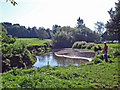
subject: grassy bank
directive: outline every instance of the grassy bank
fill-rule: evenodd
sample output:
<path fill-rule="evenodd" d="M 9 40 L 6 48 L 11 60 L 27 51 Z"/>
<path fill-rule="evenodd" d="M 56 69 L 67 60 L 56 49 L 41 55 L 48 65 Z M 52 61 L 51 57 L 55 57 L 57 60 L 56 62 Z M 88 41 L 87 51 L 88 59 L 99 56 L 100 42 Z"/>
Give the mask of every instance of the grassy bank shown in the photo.
<path fill-rule="evenodd" d="M 76 66 L 70 65 L 66 67 L 64 66 L 49 67 L 49 66 L 36 69 L 31 69 L 25 70 L 15 69 L 8 72 L 2 74 L 2 78 L 3 88 L 39 88 L 113 88 L 118 87 L 119 82 L 118 78 L 119 80 L 118 72 L 119 70 L 117 60 L 118 62 L 118 58 L 117 57 L 114 63 L 104 63 L 89 65 L 82 65 Z"/>
<path fill-rule="evenodd" d="M 27 45 L 28 46 L 35 46 L 38 45 L 36 46 L 44 45 L 44 43 L 48 41 L 53 41 L 50 39 L 44 39 L 42 40 L 38 38 L 16 38 L 16 40 L 15 44 L 19 43 L 23 43 Z"/>
<path fill-rule="evenodd" d="M 19 69 L 15 68 L 9 71 L 2 74 L 2 80 L 3 88 L 116 88 L 120 87 L 120 69 L 118 65 L 120 64 L 120 61 L 119 50 L 117 51 L 116 45 L 118 46 L 117 44 L 111 45 L 112 44 L 108 44 L 109 48 L 108 54 L 111 56 L 108 59 L 109 62 L 105 63 L 102 59 L 101 61 L 103 62 L 95 63 L 94 64 L 95 60 L 98 61 L 100 60 L 99 55 L 95 57 L 95 59 L 91 62 L 77 66 L 72 65 L 66 66 L 58 66 L 52 67 L 48 66 L 35 69 Z"/>
<path fill-rule="evenodd" d="M 47 45 L 44 44 L 44 43 L 52 40 L 48 39 L 41 40 L 37 38 L 17 38 L 15 42 L 11 44 L 1 44 L 3 45 L 2 48 L 2 72 L 8 71 L 9 70 L 13 68 L 11 67 L 15 67 L 22 68 L 20 67 L 27 68 L 32 67 L 32 66 L 35 62 L 34 54 L 40 54 L 44 53 L 47 48 L 48 48 Z M 37 49 L 36 46 L 39 46 Z"/>

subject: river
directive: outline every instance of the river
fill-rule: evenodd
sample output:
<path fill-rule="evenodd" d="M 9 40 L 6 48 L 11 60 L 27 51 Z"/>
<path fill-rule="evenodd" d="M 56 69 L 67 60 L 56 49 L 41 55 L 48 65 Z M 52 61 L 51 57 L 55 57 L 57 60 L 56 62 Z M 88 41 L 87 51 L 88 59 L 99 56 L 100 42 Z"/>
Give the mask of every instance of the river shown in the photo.
<path fill-rule="evenodd" d="M 55 66 L 62 66 L 60 65 L 68 66 L 70 64 L 78 66 L 78 65 L 83 64 L 87 62 L 89 62 L 89 60 L 81 59 L 74 59 L 61 57 L 54 56 L 56 55 L 52 52 L 48 52 L 50 53 L 45 53 L 45 54 L 40 56 L 36 56 L 37 60 L 37 61 L 33 66 L 33 68 L 41 67 L 49 65 L 52 67 Z"/>

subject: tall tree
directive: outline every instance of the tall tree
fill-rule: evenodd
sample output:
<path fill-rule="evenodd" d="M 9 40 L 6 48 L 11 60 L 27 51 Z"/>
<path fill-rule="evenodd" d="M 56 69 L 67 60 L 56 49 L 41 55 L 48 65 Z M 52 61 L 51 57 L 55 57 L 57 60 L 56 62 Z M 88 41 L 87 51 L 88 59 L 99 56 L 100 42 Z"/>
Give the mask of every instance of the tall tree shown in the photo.
<path fill-rule="evenodd" d="M 105 27 L 104 23 L 102 22 L 97 21 L 95 24 L 95 29 L 98 34 L 102 35 L 103 31 L 104 31 L 104 27 Z"/>
<path fill-rule="evenodd" d="M 77 20 L 77 28 L 80 28 L 83 24 L 84 22 L 82 18 L 81 20 L 80 16 Z"/>
<path fill-rule="evenodd" d="M 52 26 L 52 30 L 54 30 L 62 26 L 56 24 Z"/>
<path fill-rule="evenodd" d="M 54 34 L 57 32 L 56 29 L 61 27 L 62 26 L 56 24 L 52 26 L 53 35 Z"/>
<path fill-rule="evenodd" d="M 120 1 L 117 2 L 119 3 L 115 3 L 115 9 L 114 11 L 112 7 L 110 10 L 109 12 L 108 10 L 108 12 L 110 16 L 110 20 L 108 21 L 107 22 L 106 27 L 109 32 L 112 33 L 119 34 L 117 35 L 120 36 Z M 118 38 L 119 42 L 120 41 L 120 37 L 119 36 Z"/>

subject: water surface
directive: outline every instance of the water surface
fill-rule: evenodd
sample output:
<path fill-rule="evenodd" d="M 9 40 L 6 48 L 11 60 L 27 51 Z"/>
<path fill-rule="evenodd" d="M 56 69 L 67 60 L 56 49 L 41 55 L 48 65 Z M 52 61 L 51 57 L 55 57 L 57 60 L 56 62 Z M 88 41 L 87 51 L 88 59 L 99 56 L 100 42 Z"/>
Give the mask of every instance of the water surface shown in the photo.
<path fill-rule="evenodd" d="M 74 59 L 59 57 L 55 56 L 54 53 L 50 52 L 51 53 L 47 53 L 45 54 L 40 56 L 36 56 L 37 60 L 37 61 L 33 66 L 34 68 L 39 67 L 41 67 L 49 65 L 52 67 L 55 66 L 62 66 L 60 65 L 68 66 L 70 64 L 78 66 L 79 65 L 90 61 L 83 59 Z"/>

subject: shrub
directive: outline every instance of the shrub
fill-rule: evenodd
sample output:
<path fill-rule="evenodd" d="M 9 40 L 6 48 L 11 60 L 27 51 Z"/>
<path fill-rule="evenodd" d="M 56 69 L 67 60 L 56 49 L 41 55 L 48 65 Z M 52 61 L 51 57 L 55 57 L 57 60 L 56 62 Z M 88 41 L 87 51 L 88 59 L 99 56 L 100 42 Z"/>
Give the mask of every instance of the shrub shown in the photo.
<path fill-rule="evenodd" d="M 120 56 L 120 49 L 114 49 L 113 54 L 115 57 Z"/>
<path fill-rule="evenodd" d="M 48 47 L 52 47 L 53 46 L 53 42 L 51 41 L 46 41 L 44 44 Z"/>
<path fill-rule="evenodd" d="M 81 48 L 84 49 L 86 48 L 86 45 L 82 45 Z"/>
<path fill-rule="evenodd" d="M 99 54 L 101 55 L 97 55 L 97 58 L 102 59 L 100 60 L 104 60 L 104 58 L 103 54 Z"/>
<path fill-rule="evenodd" d="M 88 44 L 84 41 L 79 42 L 81 41 L 77 41 L 73 44 L 72 48 L 76 48 L 81 49 L 81 48 L 84 49 L 86 48 L 86 44 Z"/>
<path fill-rule="evenodd" d="M 77 48 L 78 47 L 78 43 L 80 42 L 75 42 L 72 47 L 73 48 Z"/>
<path fill-rule="evenodd" d="M 100 51 L 102 50 L 101 46 L 97 45 L 96 45 L 92 48 L 94 48 L 94 52 L 95 51 L 101 50 Z"/>
<path fill-rule="evenodd" d="M 87 43 L 87 49 L 91 49 L 94 45 L 95 47 L 95 43 Z"/>
<path fill-rule="evenodd" d="M 100 58 L 96 57 L 92 60 L 95 64 L 102 63 L 102 60 Z"/>

